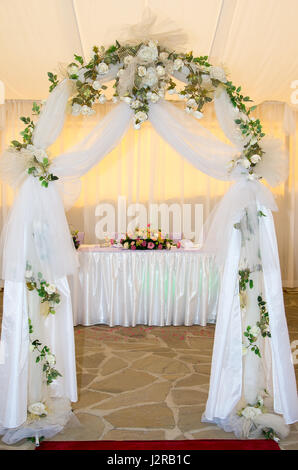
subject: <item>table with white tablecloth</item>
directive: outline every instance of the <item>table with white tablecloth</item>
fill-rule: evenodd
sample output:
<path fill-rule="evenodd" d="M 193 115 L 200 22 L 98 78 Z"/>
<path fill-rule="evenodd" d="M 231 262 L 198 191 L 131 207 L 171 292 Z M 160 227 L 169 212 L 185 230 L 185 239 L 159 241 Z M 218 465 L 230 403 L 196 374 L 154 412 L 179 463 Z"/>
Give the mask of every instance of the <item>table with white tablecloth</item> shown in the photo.
<path fill-rule="evenodd" d="M 126 250 L 112 247 L 106 248 L 101 248 L 95 245 L 82 245 L 77 252 L 80 266 L 77 276 L 70 279 L 74 316 L 74 324 L 91 325 L 100 324 L 130 326 L 134 326 L 138 324 L 163 326 L 170 325 L 185 325 L 189 326 L 195 324 L 204 325 L 215 322 L 218 297 L 218 288 L 219 278 L 213 255 L 197 250 L 174 249 L 168 250 Z"/>

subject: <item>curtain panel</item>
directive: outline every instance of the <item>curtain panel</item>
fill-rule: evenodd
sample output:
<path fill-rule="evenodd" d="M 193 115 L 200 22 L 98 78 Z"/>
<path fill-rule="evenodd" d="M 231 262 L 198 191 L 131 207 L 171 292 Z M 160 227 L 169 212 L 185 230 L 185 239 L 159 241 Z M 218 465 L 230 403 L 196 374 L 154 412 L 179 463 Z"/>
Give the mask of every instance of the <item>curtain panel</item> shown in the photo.
<path fill-rule="evenodd" d="M 151 203 L 179 203 L 203 204 L 205 221 L 214 206 L 229 187 L 230 183 L 219 181 L 205 175 L 195 169 L 157 134 L 150 123 L 146 122 L 139 131 L 130 128 L 118 146 L 86 175 L 82 177 L 82 191 L 75 205 L 67 214 L 68 221 L 77 229 L 85 232 L 85 242 L 96 244 L 95 225 L 99 218 L 95 215 L 95 207 L 101 203 L 110 203 L 117 209 L 118 196 L 126 196 L 127 204 L 140 202 L 147 206 Z M 284 142 L 289 153 L 289 177 L 285 183 L 273 189 L 279 211 L 274 214 L 282 273 L 283 287 L 298 287 L 298 212 L 298 169 L 295 163 L 298 155 L 297 132 L 297 113 L 286 104 L 277 102 L 265 102 L 257 107 L 254 115 L 260 118 L 264 126 L 265 132 L 278 138 Z M 110 103 L 103 105 L 97 105 L 95 115 L 88 117 L 76 117 L 68 115 L 61 135 L 50 149 L 53 156 L 63 153 L 75 143 L 80 141 L 114 106 Z M 23 128 L 23 123 L 19 120 L 20 116 L 30 116 L 33 101 L 27 100 L 8 100 L 1 106 L 0 145 L 1 153 Z M 1 229 L 13 200 L 14 194 L 11 188 L 5 184 L 0 183 L 0 227 Z M 213 105 L 207 106 L 201 123 L 218 137 L 227 142 L 218 124 Z M 175 103 L 181 108 L 182 103 Z"/>

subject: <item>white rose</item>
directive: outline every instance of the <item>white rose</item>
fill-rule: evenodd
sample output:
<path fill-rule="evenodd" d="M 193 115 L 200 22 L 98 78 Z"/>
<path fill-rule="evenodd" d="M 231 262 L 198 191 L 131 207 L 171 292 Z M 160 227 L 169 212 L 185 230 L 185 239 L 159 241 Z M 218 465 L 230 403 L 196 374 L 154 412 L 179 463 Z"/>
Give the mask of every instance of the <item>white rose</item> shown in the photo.
<path fill-rule="evenodd" d="M 150 63 L 148 62 L 153 62 L 157 59 L 158 55 L 158 50 L 155 44 L 153 43 L 150 45 L 146 46 L 142 45 L 137 54 L 140 59 L 145 62 Z"/>
<path fill-rule="evenodd" d="M 255 154 L 250 158 L 252 159 L 250 159 L 253 164 L 254 164 L 258 163 L 261 159 L 260 155 L 256 154 Z"/>
<path fill-rule="evenodd" d="M 135 120 L 139 120 L 141 122 L 146 121 L 148 117 L 146 113 L 142 111 L 140 111 L 135 114 Z"/>
<path fill-rule="evenodd" d="M 156 68 L 156 72 L 158 76 L 163 76 L 165 74 L 165 70 L 163 66 L 159 65 Z"/>
<path fill-rule="evenodd" d="M 197 110 L 193 113 L 194 117 L 196 117 L 197 119 L 201 119 L 203 117 L 203 113 Z"/>
<path fill-rule="evenodd" d="M 146 94 L 147 99 L 151 99 L 152 93 L 151 91 L 148 91 Z"/>
<path fill-rule="evenodd" d="M 140 77 L 144 77 L 146 74 L 147 69 L 146 68 L 145 66 L 139 66 L 138 69 L 138 74 Z"/>
<path fill-rule="evenodd" d="M 253 337 L 257 338 L 259 335 L 261 330 L 260 329 L 256 324 L 255 326 L 251 328 L 250 333 L 251 333 Z"/>
<path fill-rule="evenodd" d="M 101 94 L 98 99 L 99 103 L 104 104 L 106 101 L 106 96 L 103 94 Z"/>
<path fill-rule="evenodd" d="M 127 243 L 126 241 L 123 246 L 124 249 L 128 249 L 129 245 L 128 241 Z"/>
<path fill-rule="evenodd" d="M 70 113 L 74 116 L 78 116 L 81 112 L 81 105 L 77 103 L 74 103 L 72 106 L 72 113 Z"/>
<path fill-rule="evenodd" d="M 209 66 L 210 77 L 214 79 L 218 80 L 224 83 L 227 81 L 224 70 L 220 67 L 212 66 L 210 68 Z"/>
<path fill-rule="evenodd" d="M 159 94 L 154 93 L 153 92 L 150 98 L 150 99 L 152 103 L 155 103 L 161 98 L 157 95 Z"/>
<path fill-rule="evenodd" d="M 140 107 L 142 104 L 139 100 L 135 100 L 131 102 L 131 107 L 132 109 L 136 109 Z"/>
<path fill-rule="evenodd" d="M 40 416 L 43 415 L 47 415 L 47 413 L 46 408 L 44 404 L 40 402 L 38 402 L 29 406 L 28 409 L 29 413 Z"/>
<path fill-rule="evenodd" d="M 56 292 L 56 288 L 55 285 L 51 284 L 47 285 L 49 286 L 45 286 L 45 291 L 50 295 Z"/>
<path fill-rule="evenodd" d="M 78 66 L 74 64 L 73 64 L 69 66 L 68 66 L 67 70 L 69 75 L 77 74 L 78 72 Z"/>
<path fill-rule="evenodd" d="M 250 161 L 246 158 L 242 158 L 237 161 L 245 168 L 248 169 L 250 166 Z"/>
<path fill-rule="evenodd" d="M 182 65 L 184 65 L 182 60 L 178 58 L 178 59 L 175 60 L 173 66 L 174 70 L 178 70 L 184 66 Z"/>
<path fill-rule="evenodd" d="M 98 74 L 102 75 L 107 73 L 109 69 L 108 65 L 104 62 L 101 63 L 97 66 L 97 70 Z"/>
<path fill-rule="evenodd" d="M 261 408 L 256 408 L 251 406 L 247 406 L 241 413 L 243 417 L 244 417 L 247 419 L 253 419 L 257 416 L 263 413 L 262 412 L 260 409 Z"/>
<path fill-rule="evenodd" d="M 192 98 L 188 100 L 186 104 L 187 104 L 187 106 L 191 107 L 196 106 L 196 102 L 195 99 Z"/>
<path fill-rule="evenodd" d="M 127 65 L 128 65 L 133 62 L 134 58 L 133 56 L 129 55 L 125 57 L 124 60 L 124 64 Z"/>
<path fill-rule="evenodd" d="M 165 52 L 161 52 L 159 56 L 162 61 L 164 61 L 168 59 L 169 54 Z"/>
<path fill-rule="evenodd" d="M 56 361 L 56 359 L 54 355 L 52 354 L 46 354 L 45 356 L 45 360 L 51 365 L 55 365 Z"/>
<path fill-rule="evenodd" d="M 81 108 L 81 114 L 84 115 L 88 115 L 90 111 L 91 108 L 86 105 L 83 105 Z"/>
<path fill-rule="evenodd" d="M 159 89 L 157 93 L 159 97 L 163 98 L 165 93 L 163 89 Z"/>
<path fill-rule="evenodd" d="M 155 69 L 153 67 L 149 67 L 147 70 L 146 74 L 143 79 L 142 81 L 144 85 L 146 85 L 150 87 L 154 86 L 157 83 L 158 79 Z"/>
<path fill-rule="evenodd" d="M 101 87 L 101 83 L 97 80 L 93 82 L 92 86 L 94 90 L 99 90 Z"/>

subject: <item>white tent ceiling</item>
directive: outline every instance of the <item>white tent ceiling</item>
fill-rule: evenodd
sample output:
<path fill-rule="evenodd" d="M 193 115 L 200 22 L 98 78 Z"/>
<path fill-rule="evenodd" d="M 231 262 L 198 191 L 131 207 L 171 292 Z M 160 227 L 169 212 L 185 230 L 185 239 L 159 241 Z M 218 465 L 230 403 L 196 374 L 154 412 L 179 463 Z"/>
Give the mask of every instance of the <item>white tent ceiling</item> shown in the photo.
<path fill-rule="evenodd" d="M 100 0 L 0 0 L 0 79 L 5 85 L 5 94 L 7 99 L 44 99 L 48 93 L 47 71 L 57 71 L 59 63 L 70 63 L 75 52 L 88 58 L 93 45 L 107 45 L 114 42 L 124 25 L 139 22 L 146 3 L 162 19 L 169 18 L 186 31 L 189 37 L 187 48 L 198 54 L 209 55 L 214 58 L 213 63 L 224 65 L 228 70 L 232 81 L 238 85 L 258 103 L 267 100 L 278 100 L 290 103 L 292 81 L 298 80 L 298 0 L 146 0 L 115 0 L 111 2 Z"/>

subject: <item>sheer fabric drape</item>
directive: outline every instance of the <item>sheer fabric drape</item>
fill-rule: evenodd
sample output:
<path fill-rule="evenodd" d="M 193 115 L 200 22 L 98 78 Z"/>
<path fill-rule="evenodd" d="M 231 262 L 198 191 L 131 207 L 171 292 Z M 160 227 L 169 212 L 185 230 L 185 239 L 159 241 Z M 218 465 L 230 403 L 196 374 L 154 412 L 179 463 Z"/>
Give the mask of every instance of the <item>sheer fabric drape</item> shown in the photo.
<path fill-rule="evenodd" d="M 77 228 L 85 232 L 86 243 L 97 243 L 94 227 L 98 219 L 95 215 L 95 206 L 102 202 L 110 202 L 116 209 L 118 195 L 127 196 L 127 203 L 141 202 L 147 205 L 151 202 L 190 203 L 204 203 L 204 219 L 226 191 L 230 183 L 213 179 L 197 171 L 165 142 L 152 128 L 149 122 L 139 132 L 129 129 L 119 145 L 86 175 L 82 179 L 82 188 L 80 196 L 75 205 L 67 214 L 68 221 Z M 298 169 L 296 163 L 298 156 L 297 127 L 296 112 L 287 105 L 275 102 L 265 102 L 257 107 L 254 115 L 260 118 L 267 133 L 281 139 L 289 151 L 289 177 L 285 183 L 273 189 L 278 209 L 274 214 L 274 218 L 277 235 L 283 283 L 283 287 L 298 287 Z M 96 107 L 96 115 L 85 118 L 81 117 L 67 116 L 63 132 L 51 148 L 51 154 L 56 155 L 65 151 L 75 142 L 80 142 L 104 115 L 110 111 L 115 105 L 108 103 Z M 5 117 L 3 129 L 0 129 L 0 147 L 1 152 L 8 146 L 10 141 L 16 138 L 23 127 L 19 117 L 31 115 L 32 101 L 10 100 L 5 103 Z M 13 198 L 13 190 L 6 184 L 0 181 L 0 223 L 2 227 Z M 223 133 L 216 120 L 213 106 L 209 106 L 205 111 L 202 123 L 217 136 L 224 139 Z"/>

